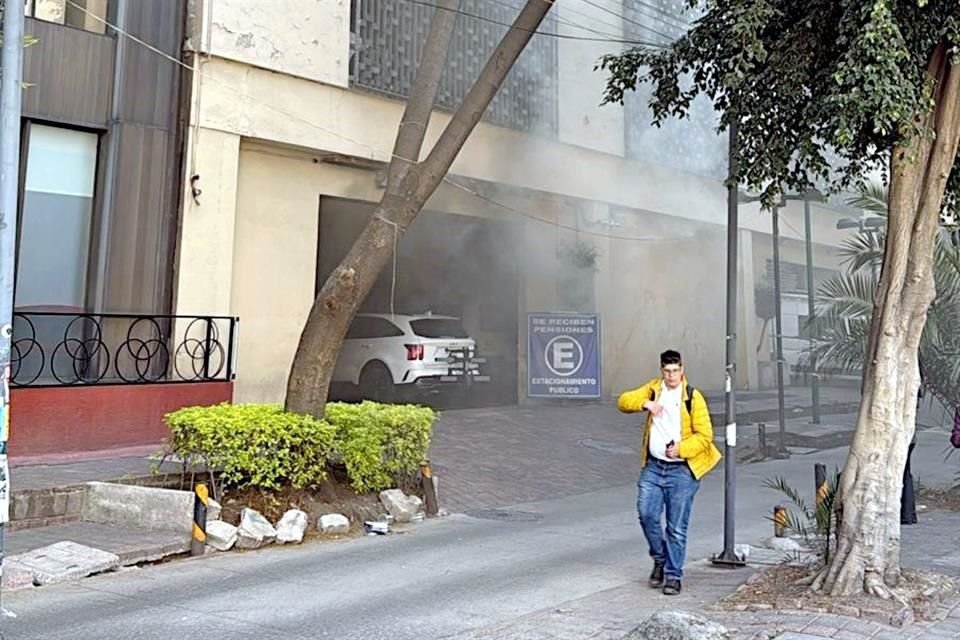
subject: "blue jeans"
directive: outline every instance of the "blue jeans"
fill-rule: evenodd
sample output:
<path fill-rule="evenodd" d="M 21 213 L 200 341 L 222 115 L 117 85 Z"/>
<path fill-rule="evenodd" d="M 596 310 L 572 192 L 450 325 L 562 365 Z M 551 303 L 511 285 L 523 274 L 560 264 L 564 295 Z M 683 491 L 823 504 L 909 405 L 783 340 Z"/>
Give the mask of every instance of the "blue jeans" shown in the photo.
<path fill-rule="evenodd" d="M 693 475 L 688 465 L 682 462 L 668 463 L 649 456 L 638 481 L 637 509 L 641 526 L 649 546 L 649 553 L 655 563 L 664 566 L 664 574 L 667 579 L 682 579 L 685 557 L 687 532 L 692 504 L 700 483 Z M 660 520 L 666 510 L 666 529 L 665 534 Z"/>

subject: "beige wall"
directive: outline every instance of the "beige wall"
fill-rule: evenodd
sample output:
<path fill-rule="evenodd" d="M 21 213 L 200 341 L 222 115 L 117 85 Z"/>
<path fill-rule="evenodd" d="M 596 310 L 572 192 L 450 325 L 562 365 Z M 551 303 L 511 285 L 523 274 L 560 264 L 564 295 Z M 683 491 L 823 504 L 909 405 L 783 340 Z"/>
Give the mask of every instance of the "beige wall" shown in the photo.
<path fill-rule="evenodd" d="M 201 32 L 193 35 L 204 53 L 313 81 L 347 87 L 349 78 L 350 0 L 194 0 L 202 19 L 195 21 Z"/>
<path fill-rule="evenodd" d="M 231 306 L 232 269 L 234 246 L 233 241 L 236 218 L 240 136 L 213 130 L 191 130 L 190 141 L 196 145 L 193 160 L 188 167 L 184 179 L 186 183 L 177 252 L 178 258 L 175 304 L 178 313 L 186 315 L 229 314 Z M 195 202 L 189 185 L 191 175 L 201 176 L 196 185 L 202 192 Z"/>
<path fill-rule="evenodd" d="M 323 152 L 385 162 L 389 161 L 403 103 L 372 95 L 351 91 L 214 58 L 202 66 L 200 124 L 206 128 L 230 132 L 247 137 L 307 149 L 322 158 Z M 452 167 L 451 174 L 495 183 L 717 224 L 726 224 L 726 192 L 719 181 L 681 173 L 666 167 L 626 160 L 617 156 L 486 124 L 479 124 Z M 814 205 L 815 234 L 816 241 L 830 243 L 841 237 L 835 229 L 836 219 L 850 212 L 841 213 Z M 741 206 L 741 227 L 766 232 L 770 226 L 769 214 L 761 213 L 757 205 Z M 803 237 L 802 203 L 790 202 L 783 217 L 800 235 L 784 224 L 783 237 Z M 429 148 L 450 116 L 439 112 L 432 118 L 425 148 Z"/>
<path fill-rule="evenodd" d="M 216 58 L 203 65 L 201 125 L 257 139 L 384 162 L 389 161 L 403 103 L 278 74 Z M 721 224 L 725 219 L 725 193 L 720 182 L 678 173 L 665 167 L 628 161 L 620 157 L 482 123 L 473 133 L 452 168 L 452 174 L 489 182 L 670 214 Z M 450 117 L 438 112 L 432 119 L 427 138 L 428 149 Z"/>
<path fill-rule="evenodd" d="M 600 107 L 600 102 L 605 84 L 605 74 L 591 71 L 601 56 L 611 51 L 607 43 L 558 39 L 558 80 L 559 138 L 561 142 L 619 156 L 624 156 L 624 109 L 616 105 Z M 572 25 L 578 25 L 597 31 L 611 38 L 623 37 L 622 22 L 615 14 L 622 13 L 622 4 L 617 0 L 602 0 L 594 4 L 606 7 L 610 12 L 586 3 L 558 3 L 553 12 L 559 23 L 557 29 L 560 34 L 581 37 L 592 33 Z"/>
<path fill-rule="evenodd" d="M 697 385 L 706 388 L 716 388 L 722 385 L 724 356 L 724 322 L 725 288 L 722 275 L 725 262 L 725 244 L 722 227 L 704 227 L 691 234 L 678 234 L 677 238 L 653 243 L 619 240 L 610 240 L 609 269 L 597 275 L 606 291 L 603 321 L 606 383 L 612 393 L 636 386 L 657 375 L 659 353 L 668 347 L 682 351 L 690 379 Z"/>
<path fill-rule="evenodd" d="M 288 371 L 299 340 L 300 331 L 312 305 L 315 277 L 319 202 L 316 177 L 311 165 L 300 160 L 243 149 L 240 154 L 237 218 L 234 240 L 233 279 L 231 311 L 242 319 L 238 362 L 240 367 L 234 395 L 238 401 L 271 402 L 282 400 Z"/>

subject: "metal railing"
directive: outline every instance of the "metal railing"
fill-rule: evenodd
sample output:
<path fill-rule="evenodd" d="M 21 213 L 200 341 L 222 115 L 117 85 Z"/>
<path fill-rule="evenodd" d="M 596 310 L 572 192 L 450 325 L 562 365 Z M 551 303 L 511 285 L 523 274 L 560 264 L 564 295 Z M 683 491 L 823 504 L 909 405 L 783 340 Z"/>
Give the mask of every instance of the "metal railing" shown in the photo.
<path fill-rule="evenodd" d="M 233 380 L 235 375 L 238 317 L 86 313 L 34 312 L 14 312 L 10 380 L 13 387 L 41 387 L 189 383 Z"/>

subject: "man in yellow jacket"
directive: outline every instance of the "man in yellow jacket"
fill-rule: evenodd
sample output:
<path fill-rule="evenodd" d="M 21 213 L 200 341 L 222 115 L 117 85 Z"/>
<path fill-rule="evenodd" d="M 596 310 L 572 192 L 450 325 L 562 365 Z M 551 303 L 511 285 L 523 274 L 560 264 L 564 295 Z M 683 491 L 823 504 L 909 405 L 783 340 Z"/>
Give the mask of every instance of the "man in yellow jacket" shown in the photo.
<path fill-rule="evenodd" d="M 661 588 L 666 595 L 680 594 L 690 512 L 701 478 L 715 466 L 722 456 L 713 443 L 713 430 L 706 401 L 700 392 L 687 384 L 680 353 L 669 349 L 660 355 L 661 376 L 636 389 L 623 393 L 618 400 L 619 410 L 625 413 L 648 411 L 643 434 L 641 457 L 642 470 L 638 482 L 637 508 L 640 521 L 654 565 L 649 584 L 655 588 Z M 666 511 L 666 528 L 665 533 L 660 520 Z"/>

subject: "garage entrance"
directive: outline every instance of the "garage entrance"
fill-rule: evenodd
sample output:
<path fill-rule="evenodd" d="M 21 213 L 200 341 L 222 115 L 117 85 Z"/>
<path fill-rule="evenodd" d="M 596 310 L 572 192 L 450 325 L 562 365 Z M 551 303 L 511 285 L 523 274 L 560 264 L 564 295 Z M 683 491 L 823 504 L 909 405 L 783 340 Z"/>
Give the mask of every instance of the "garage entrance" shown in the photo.
<path fill-rule="evenodd" d="M 451 408 L 455 407 L 509 405 L 517 403 L 519 288 L 519 266 L 513 239 L 520 230 L 512 223 L 424 210 L 399 240 L 395 276 L 391 263 L 384 269 L 361 309 L 361 313 L 390 314 L 392 300 L 394 313 L 405 315 L 442 315 L 460 317 L 464 331 L 477 342 L 478 356 L 486 358 L 481 370 L 491 381 L 473 384 L 468 394 L 460 392 L 457 385 L 445 385 L 420 400 L 433 406 Z M 317 285 L 318 290 L 345 255 L 373 213 L 374 204 L 331 197 L 320 197 Z M 342 395 L 340 385 L 330 397 Z"/>

